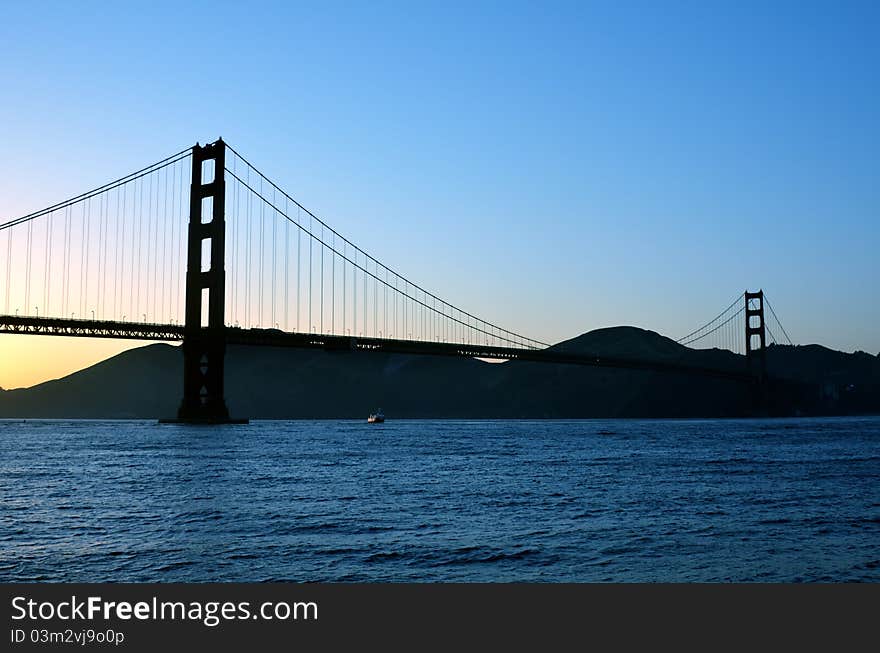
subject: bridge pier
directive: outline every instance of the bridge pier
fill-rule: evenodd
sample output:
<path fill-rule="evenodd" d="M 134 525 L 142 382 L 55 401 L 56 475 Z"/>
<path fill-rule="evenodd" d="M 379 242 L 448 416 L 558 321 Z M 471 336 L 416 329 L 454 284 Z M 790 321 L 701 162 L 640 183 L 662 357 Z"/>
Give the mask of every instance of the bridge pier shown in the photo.
<path fill-rule="evenodd" d="M 176 418 L 159 420 L 164 423 L 220 424 L 227 423 L 247 423 L 248 419 L 231 419 L 224 397 L 225 319 L 225 143 L 221 139 L 205 146 L 195 145 L 192 150 L 192 171 L 188 233 L 185 299 L 185 322 L 183 347 L 183 397 Z M 213 161 L 213 178 L 209 179 L 204 163 Z M 209 260 L 203 260 L 203 249 L 209 251 Z"/>

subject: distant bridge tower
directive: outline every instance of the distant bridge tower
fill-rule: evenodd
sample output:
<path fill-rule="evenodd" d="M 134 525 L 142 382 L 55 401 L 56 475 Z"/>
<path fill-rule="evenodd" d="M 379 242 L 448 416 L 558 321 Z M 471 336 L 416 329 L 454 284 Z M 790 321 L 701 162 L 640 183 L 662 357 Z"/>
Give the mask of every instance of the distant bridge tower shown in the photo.
<path fill-rule="evenodd" d="M 177 422 L 207 423 L 242 422 L 246 420 L 230 420 L 224 396 L 225 312 L 225 144 L 222 139 L 204 146 L 195 145 L 192 150 L 192 171 L 188 233 L 185 299 L 185 332 L 183 346 L 184 361 L 183 380 L 183 397 L 178 413 Z M 213 178 L 207 178 L 209 171 L 204 164 L 213 161 Z"/>
<path fill-rule="evenodd" d="M 764 302 L 763 291 L 759 289 L 757 293 L 744 292 L 745 313 L 746 356 L 750 367 L 757 365 L 757 370 L 762 376 L 766 376 L 766 333 L 764 313 Z"/>

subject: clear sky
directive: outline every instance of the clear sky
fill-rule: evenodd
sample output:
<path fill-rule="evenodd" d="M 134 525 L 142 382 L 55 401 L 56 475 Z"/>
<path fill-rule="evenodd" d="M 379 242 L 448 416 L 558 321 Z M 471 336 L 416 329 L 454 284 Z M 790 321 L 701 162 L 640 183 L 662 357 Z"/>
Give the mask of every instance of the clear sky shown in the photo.
<path fill-rule="evenodd" d="M 880 352 L 880 165 L 880 5 L 874 2 L 344 3 L 6 3 L 0 4 L 0 222 L 86 190 L 191 145 L 221 136 L 352 241 L 440 296 L 487 319 L 546 341 L 558 341 L 598 327 L 632 323 L 677 338 L 714 316 L 741 290 L 764 288 L 794 342 Z M 61 375 L 128 344 L 0 336 L 0 386 L 14 387 Z"/>

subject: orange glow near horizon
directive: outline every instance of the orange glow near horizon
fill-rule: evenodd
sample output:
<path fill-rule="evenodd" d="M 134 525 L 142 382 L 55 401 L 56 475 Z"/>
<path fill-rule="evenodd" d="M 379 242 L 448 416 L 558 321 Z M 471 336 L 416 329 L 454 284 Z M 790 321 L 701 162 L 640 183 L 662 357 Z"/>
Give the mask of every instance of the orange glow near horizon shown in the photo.
<path fill-rule="evenodd" d="M 127 340 L 72 338 L 68 337 L 0 334 L 0 386 L 6 390 L 33 386 L 46 381 L 59 378 L 90 366 L 126 350 L 150 344 L 141 341 Z"/>

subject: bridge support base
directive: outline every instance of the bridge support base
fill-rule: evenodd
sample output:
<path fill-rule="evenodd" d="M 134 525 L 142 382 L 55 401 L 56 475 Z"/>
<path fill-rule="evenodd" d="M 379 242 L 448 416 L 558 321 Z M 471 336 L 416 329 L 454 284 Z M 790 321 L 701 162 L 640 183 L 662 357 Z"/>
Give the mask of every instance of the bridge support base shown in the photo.
<path fill-rule="evenodd" d="M 225 343 L 222 336 L 218 337 L 204 329 L 205 333 L 187 334 L 182 345 L 184 373 L 183 398 L 176 418 L 161 419 L 159 423 L 208 425 L 229 424 L 248 424 L 248 419 L 230 417 L 224 396 L 224 371 Z"/>

